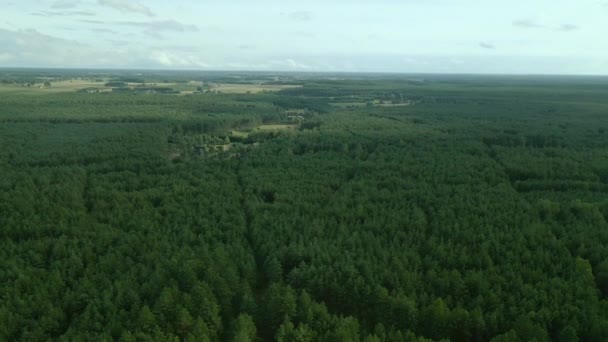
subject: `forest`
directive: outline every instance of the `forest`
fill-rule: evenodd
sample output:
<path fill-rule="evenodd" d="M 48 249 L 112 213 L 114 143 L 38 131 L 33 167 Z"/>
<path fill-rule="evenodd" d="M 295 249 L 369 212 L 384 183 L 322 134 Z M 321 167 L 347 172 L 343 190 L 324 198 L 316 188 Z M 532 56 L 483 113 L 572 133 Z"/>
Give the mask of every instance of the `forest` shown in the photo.
<path fill-rule="evenodd" d="M 403 341 L 605 341 L 608 335 L 608 78 L 596 77 L 345 74 L 154 72 L 0 69 L 0 340 L 5 341 Z M 134 84 L 170 84 L 172 89 L 186 89 L 190 80 L 194 91 L 117 91 L 110 87 Z M 100 83 L 98 93 L 60 86 L 78 78 L 84 88 Z"/>

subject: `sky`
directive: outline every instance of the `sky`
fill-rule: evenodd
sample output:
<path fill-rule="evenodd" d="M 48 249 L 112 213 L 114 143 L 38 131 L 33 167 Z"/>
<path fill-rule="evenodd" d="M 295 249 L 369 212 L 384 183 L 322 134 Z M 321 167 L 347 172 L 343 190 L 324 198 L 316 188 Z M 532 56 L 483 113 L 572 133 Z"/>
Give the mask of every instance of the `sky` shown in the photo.
<path fill-rule="evenodd" d="M 0 67 L 113 68 L 188 70 L 246 70 L 269 71 L 442 73 L 543 74 L 608 74 L 608 0 L 306 0 L 172 0 L 0 0 Z"/>

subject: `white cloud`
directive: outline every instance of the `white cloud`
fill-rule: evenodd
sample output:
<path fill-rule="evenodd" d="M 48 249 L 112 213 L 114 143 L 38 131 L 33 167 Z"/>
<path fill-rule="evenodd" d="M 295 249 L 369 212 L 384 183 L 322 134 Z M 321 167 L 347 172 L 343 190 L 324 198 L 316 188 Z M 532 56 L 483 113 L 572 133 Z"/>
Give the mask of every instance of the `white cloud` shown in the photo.
<path fill-rule="evenodd" d="M 7 63 L 13 60 L 14 60 L 14 56 L 8 53 L 3 53 L 5 52 L 1 53 L 0 54 L 0 63 Z"/>
<path fill-rule="evenodd" d="M 295 11 L 287 14 L 290 19 L 296 21 L 311 21 L 313 17 L 313 16 L 312 12 L 308 11 Z"/>
<path fill-rule="evenodd" d="M 575 31 L 579 29 L 580 28 L 576 25 L 570 24 L 563 24 L 556 28 L 560 31 L 564 31 L 568 32 L 571 31 Z"/>
<path fill-rule="evenodd" d="M 530 29 L 556 29 L 554 30 L 565 32 L 578 30 L 580 27 L 576 25 L 567 23 L 556 26 L 551 26 L 540 24 L 536 21 L 532 19 L 521 19 L 513 21 L 512 25 L 519 28 Z"/>
<path fill-rule="evenodd" d="M 120 25 L 137 27 L 144 28 L 143 33 L 148 36 L 157 39 L 163 38 L 163 33 L 168 32 L 176 32 L 180 33 L 189 32 L 199 32 L 197 25 L 183 24 L 174 20 L 166 20 L 164 21 L 138 22 L 117 22 L 114 24 Z"/>
<path fill-rule="evenodd" d="M 150 21 L 146 22 L 126 21 L 112 22 L 106 23 L 112 25 L 114 24 L 121 25 L 139 27 L 143 28 L 149 31 L 160 32 L 165 32 L 169 31 L 178 32 L 195 32 L 200 31 L 196 25 L 186 24 L 181 23 L 175 20 L 164 20 L 162 21 Z"/>
<path fill-rule="evenodd" d="M 143 67 L 154 68 L 202 68 L 210 67 L 194 54 L 189 55 L 167 52 L 160 49 L 155 49 L 150 53 L 148 49 L 129 45 L 118 46 L 114 44 L 112 49 L 82 44 L 76 41 L 64 39 L 41 33 L 36 30 L 21 30 L 15 31 L 0 29 L 0 45 L 2 49 L 0 56 L 0 66 L 59 67 L 130 67 L 139 68 Z"/>
<path fill-rule="evenodd" d="M 291 58 L 286 58 L 282 59 L 259 60 L 249 62 L 233 61 L 222 63 L 215 66 L 217 69 L 228 70 L 242 70 L 265 71 L 314 71 L 329 70 L 331 66 L 325 65 L 323 67 L 319 64 L 312 65 L 295 60 Z"/>
<path fill-rule="evenodd" d="M 43 34 L 34 29 L 14 31 L 0 29 L 0 44 L 4 54 L 13 56 L 12 60 L 27 65 L 39 65 L 43 62 L 48 65 L 57 66 L 65 63 L 66 60 L 71 60 L 75 54 L 80 55 L 86 59 L 90 58 L 94 58 L 95 54 L 93 50 L 84 45 L 77 42 L 58 38 Z"/>
<path fill-rule="evenodd" d="M 78 6 L 81 2 L 81 0 L 56 0 L 51 6 L 51 8 L 56 9 L 70 9 Z"/>
<path fill-rule="evenodd" d="M 544 28 L 544 26 L 537 23 L 535 20 L 531 19 L 519 19 L 514 21 L 513 22 L 513 26 L 521 28 L 531 29 L 538 28 Z"/>
<path fill-rule="evenodd" d="M 95 16 L 95 13 L 91 12 L 83 11 L 38 11 L 40 12 L 35 12 L 31 14 L 37 16 L 49 17 L 70 16 Z"/>
<path fill-rule="evenodd" d="M 289 58 L 285 60 L 285 62 L 289 67 L 293 69 L 308 70 L 312 69 L 312 67 L 308 65 L 300 63 L 294 60 L 294 59 Z"/>
<path fill-rule="evenodd" d="M 173 67 L 184 68 L 209 68 L 210 65 L 199 59 L 195 56 L 182 56 L 171 52 L 159 50 L 157 51 L 153 51 L 150 55 L 150 59 L 158 63 L 163 66 L 171 68 Z"/>
<path fill-rule="evenodd" d="M 143 5 L 138 2 L 130 0 L 99 0 L 96 2 L 100 5 L 112 8 L 119 11 L 129 13 L 135 13 L 144 15 L 152 17 L 155 15 L 149 7 Z"/>

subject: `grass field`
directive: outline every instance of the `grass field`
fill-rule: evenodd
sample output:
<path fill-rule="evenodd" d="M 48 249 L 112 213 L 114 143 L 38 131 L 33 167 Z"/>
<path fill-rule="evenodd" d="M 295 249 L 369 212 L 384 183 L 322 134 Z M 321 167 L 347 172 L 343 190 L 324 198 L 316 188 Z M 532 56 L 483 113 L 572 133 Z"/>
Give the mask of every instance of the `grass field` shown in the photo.
<path fill-rule="evenodd" d="M 411 104 L 408 102 L 404 102 L 406 103 L 383 103 L 375 104 L 376 106 L 385 107 L 403 107 L 408 106 Z"/>
<path fill-rule="evenodd" d="M 44 87 L 42 82 L 34 84 L 28 87 L 20 84 L 4 84 L 0 85 L 0 93 L 11 94 L 32 94 L 37 95 L 76 92 L 77 90 L 93 88 L 103 91 L 111 91 L 111 88 L 105 86 L 106 81 L 98 81 L 84 80 L 72 79 L 74 80 L 54 81 L 50 80 L 51 86 L 49 87 Z M 197 89 L 197 85 L 194 83 L 184 84 L 186 83 L 151 83 L 147 84 L 128 82 L 127 86 L 131 88 L 136 88 L 141 86 L 160 87 L 167 87 L 178 91 L 182 94 L 193 94 Z"/>
<path fill-rule="evenodd" d="M 330 103 L 331 106 L 343 108 L 354 107 L 364 107 L 368 104 L 365 102 L 333 102 L 335 103 Z"/>
<path fill-rule="evenodd" d="M 409 106 L 411 102 L 394 103 L 386 101 L 374 100 L 376 101 L 370 102 L 336 102 L 328 103 L 332 106 L 341 108 L 364 107 L 368 106 L 368 103 L 372 106 L 385 107 L 402 107 Z"/>
<path fill-rule="evenodd" d="M 299 126 L 298 125 L 290 124 L 267 124 L 265 125 L 261 125 L 249 131 L 245 131 L 233 130 L 230 133 L 231 136 L 241 138 L 247 138 L 252 133 L 263 131 L 277 131 L 295 129 Z"/>
<path fill-rule="evenodd" d="M 219 83 L 221 84 L 216 84 L 210 89 L 213 91 L 218 91 L 224 93 L 259 93 L 264 91 L 268 91 L 272 92 L 279 91 L 284 89 L 302 87 L 298 85 L 277 85 L 255 84 L 241 84 Z"/>
<path fill-rule="evenodd" d="M 4 84 L 0 85 L 0 93 L 9 94 L 28 94 L 37 95 L 74 92 L 82 89 L 91 88 L 95 88 L 101 90 L 110 90 L 105 85 L 105 81 L 78 80 L 78 79 L 59 81 L 51 81 L 51 87 L 44 87 L 42 83 L 43 79 L 39 78 L 40 82 L 29 86 L 24 86 L 20 84 Z M 297 85 L 282 85 L 248 84 L 215 83 L 210 87 L 211 91 L 216 92 L 241 94 L 250 93 L 258 93 L 266 91 L 270 92 L 274 92 L 289 88 L 301 87 Z M 136 88 L 140 86 L 163 87 L 168 87 L 180 92 L 180 95 L 185 95 L 194 94 L 203 82 L 190 81 L 189 83 L 153 83 L 145 84 L 128 82 L 127 86 L 131 88 Z"/>
<path fill-rule="evenodd" d="M 249 136 L 249 132 L 240 131 L 236 130 L 232 130 L 234 131 L 231 131 L 231 135 L 235 137 L 243 138 L 247 138 Z"/>
<path fill-rule="evenodd" d="M 260 125 L 258 128 L 258 130 L 263 131 L 282 130 L 293 129 L 297 127 L 297 125 L 285 124 L 271 124 L 267 125 Z"/>
<path fill-rule="evenodd" d="M 86 80 L 71 80 L 67 81 L 63 81 L 51 82 L 51 87 L 45 87 L 41 84 L 36 84 L 29 87 L 23 86 L 19 84 L 4 84 L 0 85 L 0 93 L 7 94 L 28 94 L 39 95 L 60 93 L 67 92 L 75 92 L 80 89 L 87 88 L 92 88 L 105 89 L 104 82 L 97 82 Z"/>

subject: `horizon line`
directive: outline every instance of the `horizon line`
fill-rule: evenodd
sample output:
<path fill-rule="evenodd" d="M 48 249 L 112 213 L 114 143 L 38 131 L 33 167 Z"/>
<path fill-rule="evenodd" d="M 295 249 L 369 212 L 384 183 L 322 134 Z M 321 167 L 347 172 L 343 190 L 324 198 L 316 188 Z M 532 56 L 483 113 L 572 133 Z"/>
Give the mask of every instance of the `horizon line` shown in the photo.
<path fill-rule="evenodd" d="M 462 72 L 430 72 L 382 71 L 347 71 L 325 70 L 321 71 L 301 70 L 280 70 L 282 69 L 268 70 L 234 69 L 174 69 L 152 68 L 114 67 L 63 67 L 51 66 L 47 67 L 37 66 L 0 66 L 0 70 L 45 70 L 88 71 L 128 71 L 151 72 L 210 72 L 227 73 L 231 72 L 236 73 L 277 73 L 300 74 L 352 74 L 385 75 L 427 75 L 438 76 L 442 75 L 449 76 L 498 76 L 559 77 L 608 77 L 608 74 L 574 73 L 569 74 L 549 73 L 499 73 L 495 72 L 487 73 L 482 72 L 478 73 Z"/>

